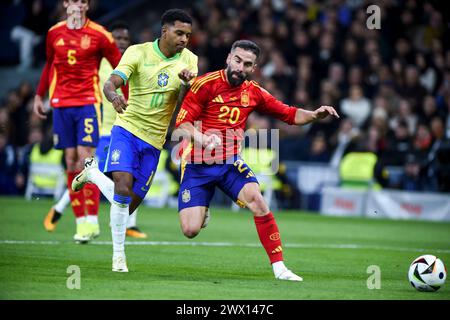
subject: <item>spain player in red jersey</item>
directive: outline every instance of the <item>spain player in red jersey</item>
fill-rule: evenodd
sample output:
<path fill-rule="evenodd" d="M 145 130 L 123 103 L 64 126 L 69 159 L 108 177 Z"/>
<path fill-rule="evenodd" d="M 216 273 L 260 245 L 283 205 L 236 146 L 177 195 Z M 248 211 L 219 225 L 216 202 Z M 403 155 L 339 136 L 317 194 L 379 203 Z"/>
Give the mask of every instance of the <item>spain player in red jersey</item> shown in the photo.
<path fill-rule="evenodd" d="M 99 130 L 101 93 L 98 84 L 98 71 L 101 59 L 105 57 L 114 68 L 120 60 L 121 54 L 114 41 L 113 36 L 101 26 L 87 18 L 86 14 L 89 8 L 89 0 L 64 0 L 63 4 L 68 14 L 67 20 L 61 22 L 50 28 L 47 34 L 46 45 L 47 60 L 42 73 L 34 103 L 34 111 L 40 118 L 46 118 L 43 106 L 43 99 L 49 90 L 50 104 L 53 108 L 53 125 L 55 148 L 64 150 L 67 168 L 68 184 L 70 186 L 74 178 L 83 168 L 83 159 L 92 156 L 99 139 Z M 77 231 L 74 238 L 77 242 L 86 242 L 99 233 L 99 227 L 97 218 L 100 195 L 98 188 L 92 184 L 87 184 L 80 192 L 70 192 L 71 205 L 76 217 L 77 225 Z M 86 210 L 88 215 L 85 217 Z"/>
<path fill-rule="evenodd" d="M 332 106 L 322 106 L 314 111 L 310 111 L 286 105 L 276 99 L 256 83 L 247 79 L 255 69 L 260 50 L 256 44 L 247 40 L 239 40 L 234 43 L 227 58 L 227 68 L 197 78 L 184 100 L 177 118 L 176 125 L 192 142 L 184 152 L 188 162 L 182 165 L 181 182 L 179 196 L 179 210 L 181 226 L 184 235 L 189 238 L 195 237 L 205 225 L 209 205 L 217 186 L 242 207 L 247 207 L 252 211 L 258 235 L 272 265 L 275 278 L 281 280 L 302 281 L 303 279 L 288 269 L 283 262 L 283 250 L 279 232 L 276 222 L 262 195 L 255 175 L 239 155 L 239 147 L 248 116 L 254 109 L 290 124 L 302 125 L 329 116 L 340 117 Z"/>

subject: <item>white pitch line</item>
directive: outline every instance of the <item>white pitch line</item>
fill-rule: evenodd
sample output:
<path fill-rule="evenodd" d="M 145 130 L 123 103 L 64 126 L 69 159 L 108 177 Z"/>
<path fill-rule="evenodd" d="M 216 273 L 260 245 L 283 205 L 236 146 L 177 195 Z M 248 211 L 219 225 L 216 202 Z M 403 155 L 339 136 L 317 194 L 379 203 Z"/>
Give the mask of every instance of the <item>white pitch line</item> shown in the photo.
<path fill-rule="evenodd" d="M 282 246 L 289 248 L 323 249 L 364 249 L 381 250 L 394 251 L 417 252 L 425 252 L 450 253 L 450 250 L 444 249 L 436 249 L 414 248 L 398 247 L 380 246 L 353 244 L 303 244 L 287 243 Z M 208 242 L 158 241 L 132 241 L 125 244 L 128 246 L 132 245 L 139 246 L 193 246 L 216 247 L 259 247 L 262 245 L 258 243 L 244 243 L 222 242 Z M 0 240 L 0 244 L 19 244 L 54 245 L 59 245 L 73 243 L 68 241 L 49 241 L 27 240 Z M 112 241 L 92 241 L 91 244 L 98 245 L 107 245 L 112 246 Z"/>

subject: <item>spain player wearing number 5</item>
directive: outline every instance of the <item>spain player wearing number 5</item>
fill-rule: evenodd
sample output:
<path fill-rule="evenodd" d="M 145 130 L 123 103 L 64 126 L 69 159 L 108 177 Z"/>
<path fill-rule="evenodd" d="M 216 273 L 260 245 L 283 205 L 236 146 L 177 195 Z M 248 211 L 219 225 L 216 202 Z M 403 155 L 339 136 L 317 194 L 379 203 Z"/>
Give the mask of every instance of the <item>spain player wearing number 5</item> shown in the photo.
<path fill-rule="evenodd" d="M 272 265 L 275 278 L 281 280 L 302 281 L 302 278 L 292 272 L 284 265 L 280 235 L 274 216 L 268 207 L 260 191 L 257 179 L 251 170 L 239 156 L 239 145 L 243 138 L 243 133 L 248 115 L 255 110 L 272 116 L 289 124 L 301 125 L 330 116 L 339 117 L 334 108 L 329 106 L 323 106 L 313 111 L 309 111 L 286 105 L 276 99 L 256 83 L 246 80 L 255 69 L 260 50 L 256 44 L 247 40 L 240 40 L 234 43 L 227 58 L 227 68 L 198 77 L 185 97 L 177 118 L 176 125 L 192 143 L 183 152 L 185 163 L 182 167 L 179 201 L 179 212 L 182 231 L 186 237 L 193 238 L 198 234 L 208 218 L 208 210 L 216 185 L 242 207 L 246 206 L 252 211 L 258 235 Z M 201 127 L 199 131 L 197 124 Z"/>
<path fill-rule="evenodd" d="M 83 160 L 93 154 L 99 140 L 99 129 L 101 97 L 98 72 L 101 60 L 104 56 L 114 68 L 120 62 L 121 54 L 114 41 L 112 35 L 103 28 L 86 17 L 89 6 L 89 0 L 64 0 L 63 4 L 67 11 L 67 19 L 53 26 L 47 33 L 46 46 L 47 60 L 41 76 L 34 102 L 34 112 L 42 119 L 46 118 L 43 106 L 43 99 L 49 90 L 50 104 L 53 108 L 53 127 L 55 149 L 64 149 L 69 190 L 73 179 L 83 168 Z M 88 184 L 79 192 L 70 192 L 71 205 L 76 217 L 77 229 L 74 240 L 80 243 L 87 242 L 100 233 L 97 219 L 100 196 L 98 188 L 93 184 Z"/>

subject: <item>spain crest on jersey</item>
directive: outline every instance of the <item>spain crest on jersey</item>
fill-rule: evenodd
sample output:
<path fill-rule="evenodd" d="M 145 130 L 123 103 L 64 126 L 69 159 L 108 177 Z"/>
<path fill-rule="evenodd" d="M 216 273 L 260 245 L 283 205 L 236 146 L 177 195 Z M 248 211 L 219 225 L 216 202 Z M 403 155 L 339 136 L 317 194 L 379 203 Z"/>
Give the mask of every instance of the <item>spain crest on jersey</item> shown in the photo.
<path fill-rule="evenodd" d="M 85 35 L 81 38 L 80 45 L 82 49 L 87 49 L 89 48 L 91 43 L 91 38 L 87 35 Z"/>
<path fill-rule="evenodd" d="M 244 107 L 248 107 L 250 102 L 249 95 L 248 91 L 242 91 L 241 94 L 241 105 Z"/>
<path fill-rule="evenodd" d="M 158 76 L 158 85 L 161 87 L 165 87 L 168 83 L 169 75 L 165 72 L 161 72 Z"/>

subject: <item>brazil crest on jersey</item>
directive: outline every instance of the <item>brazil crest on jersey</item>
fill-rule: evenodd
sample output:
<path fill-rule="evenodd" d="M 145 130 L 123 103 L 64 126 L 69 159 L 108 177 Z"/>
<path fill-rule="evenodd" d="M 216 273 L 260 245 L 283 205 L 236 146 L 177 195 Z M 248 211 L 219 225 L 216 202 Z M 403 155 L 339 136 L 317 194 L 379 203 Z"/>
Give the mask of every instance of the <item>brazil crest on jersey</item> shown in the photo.
<path fill-rule="evenodd" d="M 159 149 L 163 147 L 170 122 L 176 106 L 181 84 L 178 74 L 182 69 L 187 69 L 194 73 L 198 72 L 197 63 L 199 58 L 187 49 L 170 58 L 165 57 L 158 47 L 158 40 L 131 46 L 126 50 L 119 64 L 112 73 L 119 76 L 125 81 L 129 83 L 129 93 L 128 106 L 124 114 L 118 114 L 115 124 L 122 127 L 141 139 Z"/>

